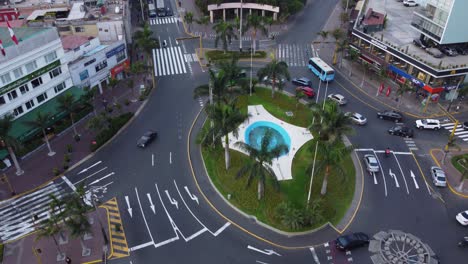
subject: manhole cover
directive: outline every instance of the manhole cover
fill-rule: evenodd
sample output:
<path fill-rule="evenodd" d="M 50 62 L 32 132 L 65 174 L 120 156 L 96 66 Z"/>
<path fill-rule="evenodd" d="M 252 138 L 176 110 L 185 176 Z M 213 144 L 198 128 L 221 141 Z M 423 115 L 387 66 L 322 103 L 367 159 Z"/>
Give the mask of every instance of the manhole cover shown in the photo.
<path fill-rule="evenodd" d="M 290 117 L 294 116 L 293 112 L 291 111 L 287 111 L 285 112 L 288 117 Z"/>

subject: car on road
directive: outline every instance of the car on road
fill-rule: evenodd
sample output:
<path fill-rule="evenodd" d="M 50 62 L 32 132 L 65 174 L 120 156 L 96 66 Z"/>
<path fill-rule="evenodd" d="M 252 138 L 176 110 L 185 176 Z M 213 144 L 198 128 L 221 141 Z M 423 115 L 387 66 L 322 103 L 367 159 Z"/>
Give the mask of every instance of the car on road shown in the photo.
<path fill-rule="evenodd" d="M 403 5 L 409 7 L 413 7 L 418 6 L 418 3 L 415 2 L 415 0 L 404 0 L 403 3 Z"/>
<path fill-rule="evenodd" d="M 377 117 L 380 119 L 389 120 L 396 122 L 401 122 L 403 119 L 403 115 L 398 112 L 391 110 L 385 110 L 377 113 Z"/>
<path fill-rule="evenodd" d="M 379 168 L 380 168 L 376 157 L 372 154 L 368 154 L 364 155 L 364 162 L 366 166 L 366 168 L 370 173 L 375 172 L 379 172 Z"/>
<path fill-rule="evenodd" d="M 314 92 L 313 88 L 304 86 L 301 86 L 296 88 L 296 92 L 301 92 L 306 96 L 309 98 L 313 98 L 315 95 L 315 90 Z"/>
<path fill-rule="evenodd" d="M 269 76 L 265 76 L 262 80 L 264 83 L 269 84 L 273 84 L 273 79 L 268 77 Z M 274 82 L 276 83 L 277 86 L 281 81 L 281 85 L 282 84 L 286 83 L 286 79 L 282 78 L 278 79 L 277 78 Z"/>
<path fill-rule="evenodd" d="M 413 39 L 413 44 L 418 47 L 422 49 L 426 49 L 428 47 L 426 43 L 423 40 L 419 39 Z"/>
<path fill-rule="evenodd" d="M 294 85 L 301 86 L 311 87 L 312 85 L 312 83 L 310 79 L 303 77 L 299 78 L 296 78 L 292 79 L 292 82 Z"/>
<path fill-rule="evenodd" d="M 336 248 L 340 250 L 347 250 L 355 248 L 364 246 L 368 244 L 369 244 L 370 239 L 368 235 L 364 233 L 360 232 L 357 232 L 352 234 L 340 236 L 335 240 Z"/>
<path fill-rule="evenodd" d="M 416 120 L 416 127 L 419 129 L 429 129 L 438 130 L 441 128 L 440 121 L 435 119 L 422 119 L 420 120 Z"/>
<path fill-rule="evenodd" d="M 442 187 L 446 187 L 446 185 L 447 185 L 445 172 L 439 167 L 435 166 L 432 166 L 431 169 L 431 174 L 432 180 L 435 186 Z"/>
<path fill-rule="evenodd" d="M 468 225 L 468 210 L 461 212 L 456 215 L 456 219 L 461 225 L 466 226 Z"/>
<path fill-rule="evenodd" d="M 388 133 L 392 135 L 395 135 L 408 138 L 412 138 L 414 134 L 413 130 L 405 126 L 401 126 L 399 125 L 393 127 L 388 130 Z"/>
<path fill-rule="evenodd" d="M 359 125 L 365 125 L 367 123 L 367 119 L 362 115 L 356 112 L 347 112 L 346 111 L 345 116 L 349 117 L 352 122 Z"/>
<path fill-rule="evenodd" d="M 339 94 L 330 94 L 326 97 L 330 100 L 334 101 L 340 105 L 344 105 L 348 102 L 347 101 L 343 95 Z"/>
<path fill-rule="evenodd" d="M 144 148 L 157 138 L 157 132 L 156 132 L 152 130 L 148 130 L 148 131 L 144 133 L 142 137 L 137 141 L 137 146 L 143 148 Z"/>

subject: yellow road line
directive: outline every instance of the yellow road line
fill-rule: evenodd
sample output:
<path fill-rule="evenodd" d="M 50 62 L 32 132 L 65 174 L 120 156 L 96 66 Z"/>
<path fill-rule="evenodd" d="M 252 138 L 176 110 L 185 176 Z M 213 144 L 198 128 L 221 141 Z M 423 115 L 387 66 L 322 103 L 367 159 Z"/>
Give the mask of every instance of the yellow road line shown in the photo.
<path fill-rule="evenodd" d="M 100 207 L 106 210 L 108 217 L 108 226 L 110 245 L 110 253 L 107 259 L 115 259 L 129 256 L 130 255 L 122 222 L 120 217 L 120 213 L 114 213 L 110 212 L 110 210 L 114 211 L 119 212 L 118 203 L 115 197 L 99 206 Z M 115 223 L 120 225 L 120 231 L 115 230 L 114 223 Z M 116 218 L 110 218 L 111 215 Z M 118 243 L 119 245 L 114 244 Z M 119 236 L 118 238 L 115 236 Z"/>
<path fill-rule="evenodd" d="M 451 185 L 449 181 L 447 181 L 447 185 L 448 185 L 450 191 L 454 194 L 460 197 L 464 198 L 468 198 L 468 195 L 461 193 L 460 193 L 454 189 Z M 444 151 L 441 149 L 431 149 L 430 152 L 430 154 L 435 163 L 440 167 L 440 164 L 436 157 L 434 156 L 433 151 Z"/>

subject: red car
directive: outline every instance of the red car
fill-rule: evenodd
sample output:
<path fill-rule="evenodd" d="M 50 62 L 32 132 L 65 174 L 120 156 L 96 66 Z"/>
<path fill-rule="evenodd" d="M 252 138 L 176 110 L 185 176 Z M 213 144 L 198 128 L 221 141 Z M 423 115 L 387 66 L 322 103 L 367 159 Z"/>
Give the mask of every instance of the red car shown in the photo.
<path fill-rule="evenodd" d="M 301 92 L 306 96 L 309 98 L 313 98 L 315 96 L 315 92 L 314 92 L 313 88 L 304 86 L 299 86 L 301 87 L 297 87 L 296 90 L 297 92 Z"/>

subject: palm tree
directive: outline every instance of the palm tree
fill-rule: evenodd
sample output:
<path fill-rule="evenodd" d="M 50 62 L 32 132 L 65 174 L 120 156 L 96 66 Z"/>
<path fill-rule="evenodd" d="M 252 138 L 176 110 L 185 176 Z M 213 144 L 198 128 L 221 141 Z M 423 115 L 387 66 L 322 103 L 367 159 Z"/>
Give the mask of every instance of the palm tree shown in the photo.
<path fill-rule="evenodd" d="M 335 28 L 331 33 L 333 37 L 335 40 L 335 46 L 333 58 L 333 64 L 336 64 L 337 59 L 338 45 L 339 39 L 340 41 L 343 37 L 343 33 L 341 29 L 339 28 Z"/>
<path fill-rule="evenodd" d="M 264 23 L 268 25 L 269 27 L 268 32 L 271 32 L 271 27 L 274 22 L 273 18 L 268 16 L 264 16 L 266 17 L 263 17 L 264 21 Z"/>
<path fill-rule="evenodd" d="M 350 67 L 349 68 L 349 75 L 351 78 L 352 74 L 352 70 L 353 66 L 352 63 L 356 61 L 358 59 L 359 55 L 359 54 L 355 49 L 351 48 L 349 51 L 349 59 L 351 63 Z"/>
<path fill-rule="evenodd" d="M 85 246 L 83 237 L 91 232 L 91 225 L 87 217 L 87 213 L 89 208 L 83 201 L 85 194 L 84 186 L 82 185 L 76 188 L 76 192 L 71 195 L 68 200 L 66 206 L 66 212 L 67 218 L 65 223 L 69 230 L 72 237 L 79 237 L 83 252 L 88 252 L 91 250 Z"/>
<path fill-rule="evenodd" d="M 282 79 L 284 78 L 288 80 L 289 82 L 290 78 L 290 74 L 289 72 L 287 63 L 283 61 L 278 61 L 274 59 L 269 63 L 265 66 L 266 67 L 260 69 L 257 73 L 259 80 L 263 80 L 266 77 L 270 79 L 271 79 L 272 85 L 272 98 L 274 98 L 275 89 L 277 85 L 278 84 L 279 84 L 278 88 L 281 89 Z"/>
<path fill-rule="evenodd" d="M 315 120 L 321 120 L 321 122 L 314 122 L 307 128 L 312 132 L 317 132 L 321 141 L 329 143 L 332 143 L 339 140 L 343 135 L 348 134 L 353 131 L 351 125 L 351 120 L 340 110 L 338 105 L 334 102 L 327 101 L 324 106 L 314 103 L 311 104 L 311 109 L 312 115 Z"/>
<path fill-rule="evenodd" d="M 69 114 L 71 120 L 75 138 L 79 138 L 79 135 L 76 129 L 74 117 L 76 109 L 75 99 L 73 94 L 69 92 L 64 93 L 66 94 L 60 95 L 57 99 L 58 105 L 58 109 Z"/>
<path fill-rule="evenodd" d="M 191 24 L 195 21 L 193 20 L 194 16 L 192 12 L 186 12 L 184 16 L 184 21 L 188 24 L 189 28 L 189 33 L 191 30 Z"/>
<path fill-rule="evenodd" d="M 268 176 L 272 179 L 276 189 L 278 189 L 279 185 L 275 174 L 271 167 L 273 159 L 277 158 L 285 152 L 289 151 L 287 146 L 283 144 L 279 144 L 271 148 L 272 134 L 271 130 L 267 130 L 262 139 L 260 144 L 259 149 L 256 148 L 243 142 L 236 142 L 236 146 L 247 153 L 250 157 L 247 163 L 242 166 L 236 174 L 236 179 L 246 175 L 248 176 L 247 181 L 247 186 L 248 188 L 254 179 L 257 179 L 257 195 L 259 200 L 263 197 L 266 178 Z"/>
<path fill-rule="evenodd" d="M 365 80 L 367 73 L 370 68 L 370 66 L 367 62 L 363 62 L 363 76 L 360 86 L 362 88 L 364 86 Z"/>
<path fill-rule="evenodd" d="M 13 121 L 14 117 L 12 115 L 8 114 L 7 115 L 0 119 L 0 141 L 2 146 L 6 147 L 10 157 L 12 159 L 16 169 L 16 175 L 20 175 L 24 173 L 20 166 L 16 156 L 15 153 L 15 149 L 19 148 L 19 143 L 15 137 L 14 137 L 9 134 L 11 129 L 12 129 Z"/>
<path fill-rule="evenodd" d="M 223 21 L 221 21 L 216 24 L 213 27 L 216 33 L 215 43 L 215 47 L 217 47 L 220 40 L 222 41 L 224 53 L 228 50 L 228 43 L 230 44 L 231 43 L 233 38 L 237 40 L 237 35 L 235 34 L 233 25 L 230 23 Z"/>
<path fill-rule="evenodd" d="M 159 41 L 156 39 L 152 37 L 152 32 L 147 22 L 144 26 L 142 31 L 139 31 L 135 32 L 134 37 L 136 45 L 144 52 L 146 59 L 146 64 L 150 66 L 151 70 L 152 73 L 154 72 L 154 68 L 152 56 L 153 49 L 159 48 Z M 151 74 L 152 78 L 153 87 L 155 87 L 155 80 L 154 75 L 155 74 Z"/>
<path fill-rule="evenodd" d="M 328 37 L 329 33 L 328 31 L 323 31 L 323 30 L 317 33 L 317 34 L 321 39 L 321 43 L 322 43 L 321 47 L 323 48 L 323 45 L 325 41 Z"/>
<path fill-rule="evenodd" d="M 344 51 L 346 51 L 348 47 L 348 42 L 345 38 L 344 40 L 338 42 L 337 45 L 337 52 L 341 53 L 339 66 L 340 68 L 342 67 L 342 63 L 344 55 Z"/>
<path fill-rule="evenodd" d="M 413 90 L 413 89 L 409 83 L 409 81 L 407 80 L 403 83 L 402 83 L 396 91 L 397 99 L 398 97 L 397 109 L 398 107 L 398 110 L 401 105 L 403 95 L 408 92 Z"/>
<path fill-rule="evenodd" d="M 48 113 L 43 114 L 41 111 L 37 112 L 35 120 L 27 121 L 26 120 L 25 124 L 34 128 L 38 128 L 42 131 L 44 138 L 45 141 L 49 151 L 47 156 L 52 156 L 56 154 L 51 148 L 49 140 L 47 136 L 46 130 L 48 127 L 49 123 L 51 119 L 51 115 L 52 114 Z"/>
<path fill-rule="evenodd" d="M 302 99 L 306 97 L 302 90 L 298 89 L 296 89 L 295 92 L 296 106 L 296 110 L 301 100 Z"/>
<path fill-rule="evenodd" d="M 114 104 L 114 105 L 117 104 L 117 100 L 115 95 L 114 92 L 115 87 L 119 84 L 120 81 L 118 79 L 114 78 L 110 78 L 109 82 L 108 84 L 111 90 L 111 94 L 113 98 Z"/>
<path fill-rule="evenodd" d="M 233 55 L 230 60 L 222 60 L 217 63 L 216 64 L 216 68 L 224 72 L 224 75 L 227 81 L 228 86 L 234 86 L 236 83 L 236 81 L 241 72 L 242 68 L 238 66 L 238 60 L 239 60 L 238 56 L 234 55 Z"/>
<path fill-rule="evenodd" d="M 84 106 L 92 108 L 95 116 L 97 115 L 97 113 L 95 105 L 95 101 L 97 92 L 97 88 L 84 87 L 85 92 L 81 98 L 80 98 Z"/>
<path fill-rule="evenodd" d="M 64 232 L 64 227 L 60 226 L 59 222 L 63 221 L 67 218 L 66 211 L 65 212 L 68 196 L 63 197 L 65 198 L 60 199 L 55 196 L 56 195 L 50 194 L 49 195 L 50 200 L 51 198 L 51 202 L 49 204 L 50 218 L 48 219 L 52 222 L 49 224 L 54 224 L 57 232 L 62 240 L 62 241 L 66 241 L 66 238 Z"/>
<path fill-rule="evenodd" d="M 255 15 L 248 15 L 247 17 L 247 21 L 245 29 L 245 33 L 246 32 L 250 29 L 252 29 L 252 43 L 253 51 L 255 54 L 256 50 L 256 43 L 257 31 L 259 30 L 266 36 L 268 35 L 268 31 L 265 25 L 265 21 L 264 21 L 263 17 L 253 14 Z"/>
<path fill-rule="evenodd" d="M 342 176 L 344 180 L 346 175 L 346 170 L 341 166 L 343 161 L 354 148 L 350 146 L 349 147 L 345 146 L 341 140 L 338 140 L 333 142 L 325 142 L 319 143 L 318 148 L 318 152 L 321 153 L 320 159 L 317 167 L 317 171 L 321 171 L 325 169 L 324 179 L 323 179 L 321 191 L 321 195 L 325 195 L 327 191 L 328 177 L 329 177 L 331 168 L 339 171 L 338 175 Z"/>
<path fill-rule="evenodd" d="M 195 88 L 194 91 L 194 97 L 206 95 L 210 95 L 210 86 L 211 85 L 211 95 L 214 102 L 219 103 L 222 101 L 227 101 L 228 95 L 229 95 L 229 91 L 226 84 L 227 83 L 227 79 L 223 70 L 216 72 L 209 68 L 210 84 L 210 85 L 202 85 Z"/>
<path fill-rule="evenodd" d="M 59 256 L 56 258 L 60 259 L 64 259 L 65 258 L 65 254 L 61 251 L 59 244 L 55 236 L 61 232 L 61 228 L 58 228 L 54 219 L 53 220 L 54 216 L 51 215 L 49 219 L 42 221 L 40 227 L 38 227 L 35 239 L 35 241 L 37 241 L 43 238 L 47 238 L 52 237 L 53 240 L 56 247 L 57 252 Z"/>
<path fill-rule="evenodd" d="M 235 137 L 238 137 L 238 132 L 239 126 L 247 117 L 248 119 L 248 114 L 244 114 L 237 108 L 236 104 L 236 100 L 232 100 L 230 103 L 226 104 L 209 105 L 206 109 L 208 116 L 208 118 L 212 120 L 214 124 L 212 128 L 214 133 L 209 133 L 215 135 L 215 138 L 220 138 L 224 137 L 225 149 L 225 160 L 226 170 L 228 170 L 230 166 L 229 139 L 229 133 L 232 132 Z"/>

